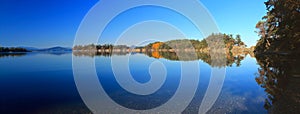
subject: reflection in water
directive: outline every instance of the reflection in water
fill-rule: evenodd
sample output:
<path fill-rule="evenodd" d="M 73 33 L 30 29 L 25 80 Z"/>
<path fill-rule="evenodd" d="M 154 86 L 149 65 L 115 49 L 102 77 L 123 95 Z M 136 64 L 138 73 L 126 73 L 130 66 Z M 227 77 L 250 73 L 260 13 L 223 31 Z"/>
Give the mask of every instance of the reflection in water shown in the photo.
<path fill-rule="evenodd" d="M 226 64 L 221 64 L 218 59 L 222 54 L 215 53 L 213 54 L 196 52 L 197 58 L 193 58 L 189 57 L 191 52 L 185 51 L 177 52 L 181 55 L 181 59 L 178 59 L 176 53 L 159 51 L 150 53 L 142 52 L 145 56 L 140 56 L 140 54 L 135 55 L 120 51 L 114 53 L 108 52 L 74 51 L 73 54 L 83 58 L 96 57 L 95 65 L 97 70 L 101 72 L 99 80 L 107 90 L 107 94 L 124 106 L 135 109 L 151 108 L 168 99 L 173 95 L 177 88 L 180 78 L 180 64 L 179 60 L 192 61 L 199 62 L 202 66 L 201 76 L 199 86 L 194 98 L 190 104 L 183 113 L 197 113 L 210 78 L 210 66 L 215 67 L 220 67 L 229 66 L 225 82 L 220 95 L 217 101 L 208 113 L 263 113 L 267 111 L 262 107 L 265 103 L 265 108 L 271 113 L 294 113 L 299 112 L 299 84 L 300 70 L 297 66 L 300 62 L 296 59 L 300 56 L 289 57 L 281 56 L 267 56 L 257 57 L 257 61 L 261 67 L 258 71 L 255 81 L 252 75 L 258 70 L 254 60 L 249 57 L 244 58 L 247 54 L 226 53 Z M 0 103 L 3 113 L 18 113 L 22 112 L 35 113 L 68 113 L 72 112 L 77 113 L 91 113 L 82 101 L 75 86 L 72 71 L 72 63 L 70 54 L 58 53 L 46 53 L 30 52 L 28 53 L 4 53 L 0 54 L 0 62 L 2 66 L 0 74 L 1 78 L 0 89 L 6 92 L 0 96 L 6 100 Z M 151 98 L 141 100 L 141 97 L 130 95 L 124 90 L 120 91 L 121 89 L 117 82 L 112 83 L 110 82 L 115 81 L 110 64 L 109 57 L 115 55 L 122 55 L 131 56 L 134 61 L 130 64 L 132 76 L 138 81 L 146 81 L 151 77 L 148 73 L 148 65 L 157 59 L 162 58 L 168 60 L 158 60 L 165 63 L 167 69 L 173 72 L 168 72 L 166 84 L 156 95 Z M 50 56 L 47 54 L 61 55 L 63 56 Z M 218 62 L 212 63 L 211 57 Z M 264 97 L 266 92 L 269 97 Z M 261 87 L 257 86 L 256 81 Z"/>
<path fill-rule="evenodd" d="M 299 90 L 300 84 L 300 67 L 298 66 L 300 63 L 299 58 L 299 54 L 298 56 L 276 55 L 271 55 L 267 56 L 260 56 L 256 57 L 257 61 L 261 68 L 258 71 L 257 75 L 258 75 L 255 79 L 258 84 L 263 88 L 264 88 L 266 93 L 267 93 L 267 98 L 265 99 L 265 103 L 264 108 L 270 112 L 271 113 L 280 113 L 278 114 L 287 113 L 300 113 L 300 88 Z"/>
<path fill-rule="evenodd" d="M 28 55 L 43 54 L 57 55 L 58 56 L 73 53 L 70 51 L 55 51 L 51 52 L 8 52 L 0 53 L 0 58 L 7 57 L 20 57 Z"/>
<path fill-rule="evenodd" d="M 78 56 L 86 56 L 91 57 L 100 56 L 109 57 L 113 55 L 126 55 L 130 53 L 125 52 L 108 52 L 102 51 L 104 52 L 92 51 L 73 51 L 73 55 Z"/>
<path fill-rule="evenodd" d="M 192 61 L 201 60 L 209 64 L 210 66 L 215 67 L 222 67 L 231 66 L 234 64 L 235 64 L 239 67 L 241 65 L 241 61 L 246 57 L 248 53 L 242 54 L 235 54 L 229 53 L 225 54 L 221 52 L 207 53 L 200 52 L 198 51 L 194 52 L 188 51 L 179 51 L 175 52 L 165 51 L 147 51 L 143 52 L 138 52 L 141 53 L 142 53 L 150 57 L 157 58 L 157 59 L 162 58 L 173 61 Z M 73 51 L 73 55 L 78 56 L 90 56 L 88 57 L 102 56 L 109 57 L 113 55 L 126 55 L 130 53 L 127 51 L 109 52 L 85 51 Z M 226 63 L 224 63 L 224 56 L 226 56 Z M 134 54 L 137 52 L 133 52 L 130 54 Z M 195 54 L 197 55 L 196 59 L 194 55 Z M 180 57 L 177 56 L 180 55 Z M 214 62 L 211 61 L 214 60 Z"/>
<path fill-rule="evenodd" d="M 234 55 L 231 53 L 226 54 L 221 52 L 209 53 L 193 52 L 189 50 L 185 51 L 174 51 L 176 52 L 168 51 L 151 51 L 139 52 L 149 57 L 158 59 L 163 58 L 171 61 L 166 61 L 168 64 L 173 64 L 172 66 L 166 67 L 170 69 L 175 72 L 170 72 L 167 79 L 172 81 L 166 81 L 165 85 L 169 86 L 162 87 L 161 91 L 158 91 L 158 93 L 146 97 L 142 96 L 133 95 L 124 91 L 120 88 L 116 90 L 119 92 L 110 92 L 113 90 L 110 90 L 113 86 L 114 88 L 119 87 L 118 83 L 113 81 L 113 78 L 109 78 L 105 80 L 100 78 L 101 83 L 104 88 L 108 88 L 106 91 L 109 96 L 116 102 L 121 105 L 131 109 L 149 109 L 159 105 L 169 99 L 169 98 L 176 90 L 180 78 L 180 74 L 179 69 L 175 70 L 175 63 L 179 62 L 174 62 L 168 63 L 168 62 L 173 61 L 192 61 L 196 62 L 200 60 L 208 64 L 212 67 L 220 67 L 233 66 L 234 63 L 238 68 L 241 64 L 241 61 L 245 58 L 245 54 L 238 55 Z M 197 90 L 197 91 L 194 97 L 195 98 L 192 102 L 184 112 L 185 113 L 198 113 L 199 108 L 203 97 L 206 92 L 201 90 L 206 90 L 206 85 L 209 81 L 202 77 L 204 82 L 202 82 L 201 89 Z M 75 56 L 87 56 L 91 57 L 100 56 L 108 57 L 114 55 L 122 55 L 124 56 L 129 54 L 128 51 L 123 52 L 121 51 L 112 52 L 106 51 L 97 52 L 95 51 L 74 51 L 73 54 Z M 240 107 L 240 103 L 245 102 L 244 98 L 237 96 L 232 99 L 228 99 L 234 95 L 229 94 L 221 97 L 225 97 L 227 99 L 217 104 L 223 105 L 227 105 L 223 102 L 237 101 L 237 104 L 231 104 L 230 106 L 232 110 L 235 109 L 233 112 L 239 112 L 237 110 L 247 110 L 244 105 Z M 145 71 L 138 75 L 139 78 L 144 77 L 145 72 L 149 69 L 146 67 L 139 67 L 135 69 L 140 72 Z M 230 111 L 222 109 L 221 112 L 225 113 Z M 134 64 L 140 63 L 142 62 L 138 62 L 138 59 L 134 59 L 137 60 Z M 102 71 L 102 73 L 110 70 L 108 69 L 104 70 L 106 71 Z M 214 111 L 212 113 L 216 112 L 214 107 Z M 147 63 L 145 60 L 143 63 Z M 206 76 L 210 76 L 208 75 L 205 73 Z M 134 52 L 130 54 L 135 54 Z M 143 70 L 143 68 L 147 68 Z"/>
<path fill-rule="evenodd" d="M 270 113 L 300 113 L 300 88 L 300 70 L 298 66 L 300 63 L 297 59 L 299 56 L 290 57 L 282 55 L 271 55 L 267 56 L 262 56 L 256 57 L 256 59 L 261 68 L 258 69 L 257 77 L 255 79 L 257 83 L 264 89 L 267 94 L 267 98 L 265 100 L 264 108 Z M 242 54 L 238 54 L 226 53 L 226 64 L 223 62 L 219 62 L 224 54 L 222 53 L 213 53 L 215 54 L 197 52 L 194 53 L 187 51 L 172 52 L 168 51 L 147 51 L 142 53 L 150 57 L 157 58 L 157 59 L 162 58 L 173 61 L 192 61 L 201 60 L 206 63 L 213 67 L 224 67 L 228 66 L 231 67 L 234 63 L 237 67 L 241 66 L 241 61 L 246 57 L 248 53 Z M 90 57 L 99 56 L 103 56 L 122 55 L 126 55 L 130 53 L 126 52 L 95 52 L 80 51 L 72 53 L 76 56 L 92 56 Z M 192 58 L 191 54 L 196 54 L 198 58 Z M 217 61 L 212 63 L 212 57 L 214 57 L 213 59 Z M 181 55 L 180 60 L 177 54 Z M 233 95 L 230 95 L 225 97 L 228 98 Z M 239 106 L 244 107 L 246 106 L 240 105 L 236 105 Z M 249 53 L 252 58 L 253 54 Z M 242 102 L 244 98 L 240 98 Z"/>
<path fill-rule="evenodd" d="M 20 57 L 25 55 L 27 54 L 22 52 L 20 53 L 0 53 L 0 58 L 5 57 Z"/>

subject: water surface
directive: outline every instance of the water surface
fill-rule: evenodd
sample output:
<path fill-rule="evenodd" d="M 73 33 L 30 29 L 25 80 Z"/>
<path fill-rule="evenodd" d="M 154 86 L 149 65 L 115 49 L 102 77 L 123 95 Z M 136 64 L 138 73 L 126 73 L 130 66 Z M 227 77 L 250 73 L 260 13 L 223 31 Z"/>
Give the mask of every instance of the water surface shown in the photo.
<path fill-rule="evenodd" d="M 212 67 L 226 67 L 226 75 L 220 95 L 215 103 L 208 113 L 266 113 L 279 108 L 273 107 L 274 102 L 269 97 L 274 95 L 269 93 L 263 83 L 258 83 L 259 77 L 268 75 L 267 74 L 261 75 L 262 63 L 255 61 L 257 60 L 249 55 L 235 56 L 227 57 L 227 65 L 219 65 L 215 63 L 210 63 L 209 55 L 198 54 L 199 59 L 182 61 L 177 60 L 170 54 L 160 57 L 155 57 L 150 54 L 123 54 L 113 55 L 109 54 L 106 56 L 99 54 L 90 56 L 84 55 L 79 55 L 75 53 L 75 57 L 91 59 L 95 59 L 95 64 L 99 80 L 104 88 L 105 92 L 118 104 L 131 109 L 142 110 L 154 108 L 166 103 L 174 94 L 178 88 L 181 77 L 181 66 L 182 62 L 198 62 L 200 67 L 199 84 L 196 93 L 192 101 L 184 111 L 183 113 L 197 113 L 211 77 L 211 71 Z M 91 113 L 85 105 L 78 92 L 74 80 L 72 68 L 72 53 L 61 53 L 57 54 L 41 53 L 19 53 L 17 54 L 1 54 L 0 59 L 1 66 L 0 73 L 1 100 L 0 98 L 1 113 L 38 113 L 42 114 L 47 113 Z M 129 58 L 129 66 L 132 77 L 139 83 L 146 83 L 150 80 L 149 67 L 154 61 L 162 63 L 166 69 L 167 73 L 165 82 L 157 91 L 149 95 L 137 95 L 124 90 L 117 82 L 114 76 L 111 64 L 111 57 Z M 293 107 L 299 108 L 299 102 L 295 100 L 291 100 Z M 300 93 L 295 91 L 296 97 Z M 295 83 L 299 82 L 299 78 L 294 78 L 297 79 Z M 290 109 L 290 106 L 281 110 Z M 269 99 L 269 106 L 266 106 Z"/>

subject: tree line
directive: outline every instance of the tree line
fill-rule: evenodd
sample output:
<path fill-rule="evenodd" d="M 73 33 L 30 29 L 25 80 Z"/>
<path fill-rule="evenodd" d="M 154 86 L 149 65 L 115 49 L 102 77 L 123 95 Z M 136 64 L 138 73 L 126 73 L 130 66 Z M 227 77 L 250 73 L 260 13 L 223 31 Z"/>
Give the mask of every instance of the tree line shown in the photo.
<path fill-rule="evenodd" d="M 200 50 L 213 48 L 222 49 L 226 48 L 230 50 L 235 46 L 244 46 L 246 47 L 245 43 L 241 40 L 241 35 L 234 35 L 230 34 L 214 33 L 216 34 L 212 34 L 206 38 L 201 40 L 191 39 L 181 39 L 173 40 L 162 42 L 156 42 L 150 43 L 144 46 L 136 47 L 132 48 L 128 46 L 124 45 L 114 45 L 110 44 L 98 45 L 94 44 L 84 45 L 77 45 L 73 47 L 73 50 L 110 50 L 110 51 L 114 49 L 139 49 L 140 51 L 144 50 L 145 51 L 155 51 L 162 50 L 181 49 L 202 49 Z"/>
<path fill-rule="evenodd" d="M 73 47 L 73 50 L 100 50 L 98 49 L 107 50 L 105 49 L 112 50 L 113 48 L 116 49 L 128 49 L 129 47 L 125 45 L 115 45 L 115 46 L 111 44 L 98 45 L 94 44 L 90 44 L 88 45 L 77 45 Z"/>
<path fill-rule="evenodd" d="M 0 45 L 0 52 L 29 52 L 29 51 L 23 48 L 15 47 L 1 47 Z"/>
<path fill-rule="evenodd" d="M 212 34 L 206 38 L 201 40 L 189 39 L 182 39 L 172 40 L 164 42 L 157 42 L 151 43 L 145 46 L 146 49 L 150 48 L 159 49 L 191 49 L 189 48 L 200 49 L 211 48 L 213 47 L 220 46 L 220 48 L 227 48 L 231 50 L 233 46 L 246 46 L 244 42 L 241 39 L 241 35 L 239 35 L 239 34 L 234 37 L 232 34 L 228 34 L 216 33 L 217 34 Z M 156 45 L 159 44 L 159 46 Z"/>

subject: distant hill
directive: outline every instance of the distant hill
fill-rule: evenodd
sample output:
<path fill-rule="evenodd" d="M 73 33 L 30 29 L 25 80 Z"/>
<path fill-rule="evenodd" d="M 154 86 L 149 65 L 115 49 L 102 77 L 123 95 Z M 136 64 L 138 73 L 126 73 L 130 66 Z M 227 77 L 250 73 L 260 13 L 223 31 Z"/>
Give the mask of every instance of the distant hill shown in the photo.
<path fill-rule="evenodd" d="M 41 48 L 32 47 L 20 46 L 20 48 L 23 48 L 29 51 L 38 52 L 55 52 L 68 51 L 72 51 L 72 49 L 71 48 L 63 47 L 58 46 L 49 48 L 39 49 Z"/>
<path fill-rule="evenodd" d="M 23 48 L 29 51 L 36 51 L 40 49 L 33 47 L 31 47 L 23 46 L 19 46 L 19 48 Z"/>
<path fill-rule="evenodd" d="M 35 50 L 38 51 L 54 52 L 67 51 L 72 51 L 72 49 L 70 48 L 62 47 L 56 46 L 58 47 L 54 47 L 42 49 Z"/>

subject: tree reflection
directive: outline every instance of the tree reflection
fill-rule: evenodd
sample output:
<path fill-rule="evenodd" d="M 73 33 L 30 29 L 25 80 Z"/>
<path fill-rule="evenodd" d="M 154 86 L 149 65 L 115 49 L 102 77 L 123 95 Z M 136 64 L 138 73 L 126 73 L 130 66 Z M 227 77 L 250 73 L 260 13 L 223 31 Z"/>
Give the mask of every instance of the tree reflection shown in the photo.
<path fill-rule="evenodd" d="M 26 53 L 0 53 L 0 58 L 9 57 L 20 57 L 26 55 Z"/>
<path fill-rule="evenodd" d="M 102 51 L 104 52 L 92 51 L 73 51 L 73 55 L 76 56 L 86 56 L 91 57 L 100 56 L 109 57 L 113 55 L 126 55 L 130 53 L 125 52 L 108 52 Z"/>
<path fill-rule="evenodd" d="M 258 69 L 257 77 L 255 79 L 258 84 L 263 88 L 264 88 L 266 93 L 267 93 L 267 98 L 265 99 L 265 103 L 264 108 L 270 112 L 271 113 L 300 113 L 300 88 L 299 90 L 300 84 L 300 76 L 299 59 L 298 61 L 299 56 L 295 55 L 294 56 L 274 55 L 270 55 L 266 56 L 259 56 L 257 57 L 257 61 L 261 68 Z"/>
<path fill-rule="evenodd" d="M 144 53 L 150 57 L 159 58 L 163 58 L 174 61 L 190 61 L 201 60 L 213 67 L 222 67 L 231 66 L 235 63 L 237 67 L 241 66 L 241 62 L 246 56 L 246 54 L 240 55 L 234 55 L 231 53 L 226 54 L 224 53 L 219 52 L 211 53 L 193 52 L 180 51 L 176 53 L 177 52 L 173 52 L 165 51 L 167 52 L 162 51 L 158 51 L 155 53 L 152 52 Z M 196 54 L 198 58 L 194 58 L 196 57 L 192 54 Z M 178 54 L 180 54 L 180 58 L 179 59 Z M 214 60 L 214 62 L 211 61 Z M 224 57 L 225 56 L 227 57 Z M 227 60 L 224 60 L 225 59 Z M 224 62 L 225 61 L 227 62 Z"/>
<path fill-rule="evenodd" d="M 194 52 L 190 51 L 146 51 L 142 52 L 133 52 L 130 54 L 139 53 L 144 54 L 150 57 L 156 58 L 157 59 L 162 58 L 173 61 L 194 61 L 201 60 L 213 67 L 222 67 L 231 66 L 235 63 L 238 68 L 241 64 L 241 61 L 244 59 L 247 54 L 244 54 L 234 55 L 231 53 L 216 52 L 206 53 L 201 52 L 197 51 Z M 130 51 L 106 51 L 108 52 L 102 51 L 101 52 L 95 51 L 73 51 L 73 55 L 76 56 L 87 56 L 91 57 L 100 56 L 109 57 L 115 55 L 119 56 L 126 55 L 130 53 Z"/>

